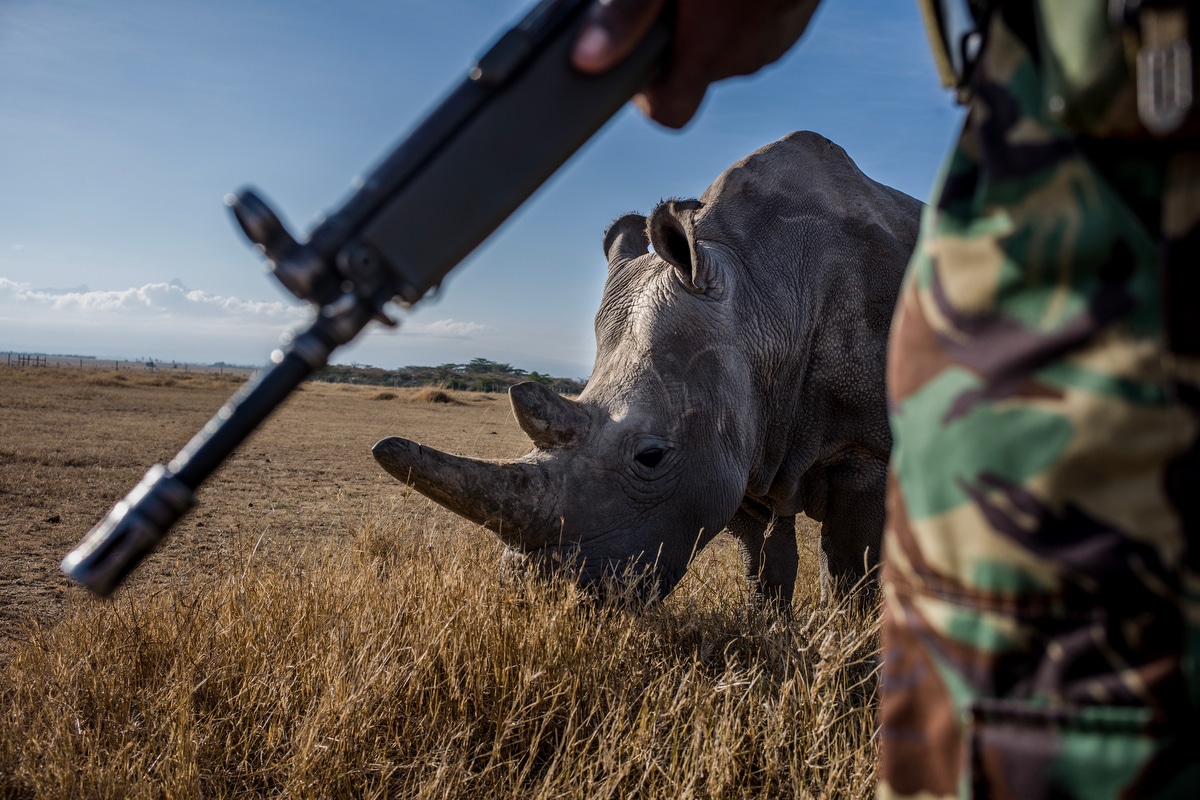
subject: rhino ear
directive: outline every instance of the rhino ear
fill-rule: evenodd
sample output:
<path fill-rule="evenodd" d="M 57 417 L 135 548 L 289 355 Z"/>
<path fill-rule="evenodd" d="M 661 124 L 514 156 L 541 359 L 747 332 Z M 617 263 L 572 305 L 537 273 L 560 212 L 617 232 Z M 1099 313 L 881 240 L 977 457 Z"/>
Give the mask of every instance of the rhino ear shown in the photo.
<path fill-rule="evenodd" d="M 531 381 L 514 384 L 509 390 L 510 401 L 519 425 L 530 437 L 536 446 L 545 449 L 568 446 L 582 439 L 588 429 L 589 417 L 580 405 L 561 396 L 545 385 Z"/>
<path fill-rule="evenodd" d="M 647 253 L 649 244 L 646 232 L 646 218 L 640 214 L 630 213 L 617 218 L 604 233 L 604 250 L 611 269 Z"/>
<path fill-rule="evenodd" d="M 647 224 L 648 233 L 655 252 L 677 270 L 680 277 L 689 290 L 700 293 L 707 293 L 717 287 L 718 277 L 715 267 L 698 251 L 694 226 L 694 213 L 703 206 L 698 200 L 669 200 L 658 205 L 652 213 Z"/>

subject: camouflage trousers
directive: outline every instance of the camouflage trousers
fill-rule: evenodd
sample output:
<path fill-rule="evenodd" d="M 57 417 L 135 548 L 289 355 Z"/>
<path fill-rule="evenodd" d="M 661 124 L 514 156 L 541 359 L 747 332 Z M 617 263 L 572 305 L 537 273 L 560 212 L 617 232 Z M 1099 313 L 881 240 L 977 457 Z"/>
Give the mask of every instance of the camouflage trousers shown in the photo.
<path fill-rule="evenodd" d="M 942 175 L 938 201 L 929 207 L 893 322 L 887 377 L 894 443 L 884 547 L 884 625 L 879 798 L 1039 798 L 1200 797 L 1200 745 L 1191 728 L 1200 723 L 1200 479 L 1196 393 L 1200 316 L 1200 146 L 1194 141 L 1121 141 L 1073 135 L 1048 118 L 1039 69 L 1024 43 L 1001 22 L 993 24 L 962 136 Z M 1166 352 L 1168 321 L 1181 350 L 1180 359 Z"/>

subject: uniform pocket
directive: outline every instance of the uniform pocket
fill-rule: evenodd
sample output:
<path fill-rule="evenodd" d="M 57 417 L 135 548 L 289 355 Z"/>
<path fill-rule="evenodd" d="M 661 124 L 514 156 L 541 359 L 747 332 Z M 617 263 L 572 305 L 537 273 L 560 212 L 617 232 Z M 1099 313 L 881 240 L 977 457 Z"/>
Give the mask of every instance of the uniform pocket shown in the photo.
<path fill-rule="evenodd" d="M 1049 708 L 1009 701 L 983 700 L 968 707 L 966 746 L 968 797 L 984 799 L 1065 800 L 1069 798 L 1198 797 L 1195 778 L 1170 767 L 1169 752 L 1180 749 L 1180 742 L 1171 743 L 1144 708 L 1098 706 Z M 1182 768 L 1195 758 L 1183 755 Z"/>

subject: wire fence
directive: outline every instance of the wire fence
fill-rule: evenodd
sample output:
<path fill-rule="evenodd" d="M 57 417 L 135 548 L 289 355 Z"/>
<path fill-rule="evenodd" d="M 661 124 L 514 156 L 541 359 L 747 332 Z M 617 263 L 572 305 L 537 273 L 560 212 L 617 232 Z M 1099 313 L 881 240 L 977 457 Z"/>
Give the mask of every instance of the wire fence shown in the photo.
<path fill-rule="evenodd" d="M 8 367 L 21 368 L 72 369 L 106 371 L 142 371 L 193 374 L 233 375 L 248 378 L 256 368 L 222 363 L 208 364 L 196 364 L 148 359 L 129 360 L 125 359 L 105 359 L 89 356 L 65 355 L 9 352 L 0 353 Z"/>

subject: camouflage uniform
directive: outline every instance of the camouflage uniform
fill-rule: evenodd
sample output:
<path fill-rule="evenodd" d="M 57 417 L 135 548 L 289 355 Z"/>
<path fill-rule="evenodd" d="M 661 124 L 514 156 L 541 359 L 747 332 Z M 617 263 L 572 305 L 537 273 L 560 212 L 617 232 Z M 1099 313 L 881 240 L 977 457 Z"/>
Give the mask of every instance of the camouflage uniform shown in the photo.
<path fill-rule="evenodd" d="M 1107 31 L 1107 0 L 1028 0 L 999 4 L 971 85 L 970 113 L 928 212 L 893 322 L 888 379 L 894 437 L 884 572 L 885 603 L 879 798 L 1200 797 L 1200 747 L 1190 728 L 1200 723 L 1200 493 L 1196 382 L 1200 367 L 1200 148 L 1192 130 L 1155 140 L 1138 125 L 1125 38 Z M 1070 49 L 1091 35 L 1088 53 Z"/>

